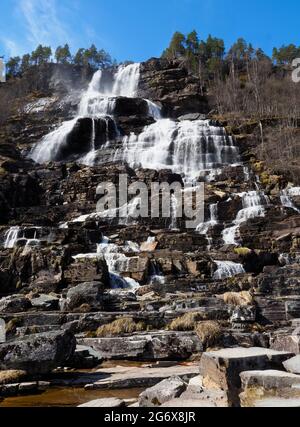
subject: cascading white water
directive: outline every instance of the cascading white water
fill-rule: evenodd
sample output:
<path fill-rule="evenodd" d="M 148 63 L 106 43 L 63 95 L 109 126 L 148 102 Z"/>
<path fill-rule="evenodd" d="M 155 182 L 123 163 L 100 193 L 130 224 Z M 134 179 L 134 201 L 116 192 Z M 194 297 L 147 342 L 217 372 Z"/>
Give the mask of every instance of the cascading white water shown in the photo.
<path fill-rule="evenodd" d="M 158 265 L 157 261 L 153 261 L 151 262 L 150 271 L 150 279 L 149 284 L 152 285 L 161 285 L 165 284 L 165 278 L 161 270 L 159 265 Z"/>
<path fill-rule="evenodd" d="M 236 239 L 240 225 L 246 222 L 251 219 L 265 216 L 265 207 L 269 204 L 269 200 L 267 196 L 262 192 L 254 191 L 242 193 L 239 195 L 242 199 L 243 203 L 243 209 L 238 212 L 236 220 L 234 222 L 234 226 L 224 229 L 222 234 L 223 240 L 226 245 L 238 245 Z"/>
<path fill-rule="evenodd" d="M 4 248 L 7 249 L 13 249 L 19 237 L 20 231 L 21 231 L 20 227 L 16 226 L 17 227 L 12 227 L 6 232 L 5 237 Z"/>
<path fill-rule="evenodd" d="M 218 224 L 218 203 L 214 204 L 212 204 L 209 206 L 210 214 L 210 220 L 204 223 L 200 224 L 199 224 L 196 230 L 198 233 L 203 235 L 207 234 L 207 233 L 211 227 L 213 227 Z"/>
<path fill-rule="evenodd" d="M 245 270 L 242 264 L 235 263 L 230 261 L 215 261 L 215 264 L 216 262 L 218 268 L 213 277 L 215 281 L 216 280 L 221 280 L 227 278 L 233 277 L 245 273 Z"/>
<path fill-rule="evenodd" d="M 140 75 L 140 63 L 135 63 L 127 66 L 123 66 L 119 67 L 117 74 L 115 75 L 113 88 L 112 91 L 112 95 L 116 97 L 121 96 L 128 97 L 128 98 L 137 96 L 137 92 Z"/>
<path fill-rule="evenodd" d="M 239 155 L 237 147 L 234 144 L 232 137 L 227 135 L 224 128 L 211 125 L 209 120 L 183 121 L 178 123 L 169 119 L 162 119 L 151 125 L 146 127 L 142 133 L 138 136 L 134 134 L 124 138 L 123 145 L 115 154 L 112 160 L 117 161 L 127 161 L 132 167 L 139 166 L 158 170 L 168 168 L 172 169 L 176 173 L 184 175 L 187 181 L 194 181 L 203 171 L 208 173 L 218 168 L 239 163 Z"/>
<path fill-rule="evenodd" d="M 161 109 L 158 105 L 151 101 L 147 99 L 145 101 L 147 102 L 148 106 L 148 112 L 149 116 L 154 118 L 157 121 L 162 119 L 162 116 Z"/>
<path fill-rule="evenodd" d="M 170 203 L 170 214 L 171 220 L 170 229 L 172 230 L 176 230 L 178 225 L 177 220 L 178 201 L 176 196 L 174 195 L 176 194 L 171 194 Z"/>
<path fill-rule="evenodd" d="M 286 189 L 282 191 L 281 192 L 280 199 L 283 207 L 289 208 L 292 209 L 298 213 L 300 213 L 300 209 L 298 209 L 292 199 L 293 196 L 297 196 L 300 195 L 300 188 L 294 187 L 290 189 Z"/>
<path fill-rule="evenodd" d="M 300 195 L 300 187 L 291 187 L 288 191 L 289 196 L 294 197 L 299 197 Z"/>
<path fill-rule="evenodd" d="M 126 256 L 125 253 L 132 253 L 139 252 L 138 246 L 132 242 L 126 242 L 124 248 L 111 243 L 107 237 L 104 237 L 101 243 L 97 245 L 97 253 L 83 254 L 79 254 L 72 257 L 75 259 L 90 259 L 95 258 L 100 256 L 104 258 L 107 264 L 110 276 L 111 285 L 113 289 L 136 289 L 140 286 L 138 282 L 131 278 L 127 277 L 123 277 L 119 274 L 130 270 L 130 262 L 131 258 Z"/>
<path fill-rule="evenodd" d="M 128 270 L 129 268 L 130 259 L 125 254 L 121 252 L 121 248 L 114 244 L 109 243 L 109 239 L 104 238 L 101 244 L 97 245 L 97 253 L 103 255 L 107 263 L 110 275 L 111 280 L 111 284 L 113 289 L 124 288 L 136 289 L 140 286 L 138 282 L 130 278 L 124 278 L 120 276 L 120 273 Z M 123 249 L 127 252 L 133 250 L 132 242 L 128 242 Z"/>
<path fill-rule="evenodd" d="M 36 162 L 41 164 L 55 159 L 60 149 L 67 144 L 67 138 L 71 131 L 72 131 L 78 120 L 78 117 L 74 119 L 65 122 L 58 128 L 44 137 L 41 142 L 36 145 L 33 149 L 29 157 Z"/>
<path fill-rule="evenodd" d="M 57 129 L 45 136 L 33 149 L 29 157 L 37 163 L 44 163 L 56 159 L 58 152 L 67 142 L 67 138 L 80 118 L 87 117 L 94 119 L 113 115 L 115 104 L 115 98 L 119 96 L 132 97 L 136 95 L 138 87 L 140 70 L 140 64 L 137 63 L 126 66 L 120 66 L 114 77 L 114 83 L 112 89 L 108 88 L 103 77 L 103 73 L 100 69 L 95 73 L 87 89 L 82 95 L 79 106 L 77 116 L 73 119 L 65 122 Z M 88 160 L 90 163 L 94 153 L 92 149 L 92 153 Z M 86 158 L 89 154 L 83 158 L 86 163 Z"/>

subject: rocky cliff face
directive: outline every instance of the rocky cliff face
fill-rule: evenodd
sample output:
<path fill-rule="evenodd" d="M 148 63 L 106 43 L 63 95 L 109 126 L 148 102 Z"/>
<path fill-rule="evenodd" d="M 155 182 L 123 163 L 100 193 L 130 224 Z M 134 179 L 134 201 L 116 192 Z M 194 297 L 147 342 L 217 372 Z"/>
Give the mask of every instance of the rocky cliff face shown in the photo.
<path fill-rule="evenodd" d="M 18 326 L 9 330 L 10 335 L 30 333 L 32 325 L 41 333 L 46 324 L 53 330 L 71 324 L 76 333 L 95 333 L 99 326 L 125 316 L 144 321 L 146 327 L 154 329 L 167 327 L 171 320 L 191 311 L 198 313 L 203 320 L 221 320 L 225 331 L 240 327 L 247 336 L 257 330 L 270 333 L 278 322 L 286 322 L 299 317 L 300 189 L 289 183 L 287 177 L 265 168 L 258 156 L 257 148 L 261 143 L 261 123 L 234 124 L 208 115 L 211 108 L 197 79 L 190 75 L 181 63 L 153 59 L 145 63 L 104 73 L 96 73 L 92 79 L 77 72 L 71 79 L 59 69 L 52 70 L 38 91 L 28 93 L 24 99 L 17 98 L 14 111 L 0 127 L 0 295 L 5 303 L 0 304 L 0 316 Z M 167 218 L 134 218 L 139 204 L 137 197 L 131 196 L 128 203 L 128 215 L 113 219 L 95 214 L 98 198 L 96 188 L 102 182 L 118 183 L 120 174 L 127 174 L 129 184 L 142 182 L 150 186 L 152 182 L 205 182 L 205 216 L 195 231 L 187 229 L 185 220 L 171 215 Z M 40 304 L 38 311 L 34 300 L 50 296 L 60 303 Z M 246 303 L 241 296 L 242 291 L 248 293 L 249 299 Z M 274 123 L 263 123 L 264 129 L 272 127 Z M 13 297 L 6 305 L 6 297 Z"/>

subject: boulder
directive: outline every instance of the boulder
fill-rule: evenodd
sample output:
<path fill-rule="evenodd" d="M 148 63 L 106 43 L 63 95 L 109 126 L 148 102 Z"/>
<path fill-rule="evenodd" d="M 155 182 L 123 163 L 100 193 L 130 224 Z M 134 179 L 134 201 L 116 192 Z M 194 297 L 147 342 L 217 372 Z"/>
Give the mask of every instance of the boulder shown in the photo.
<path fill-rule="evenodd" d="M 102 360 L 99 356 L 99 354 L 90 347 L 85 346 L 77 345 L 75 352 L 72 358 L 68 363 L 69 366 L 76 369 L 92 369 L 99 366 L 101 364 Z"/>
<path fill-rule="evenodd" d="M 90 311 L 95 310 L 102 310 L 102 302 L 103 298 L 104 286 L 101 282 L 86 282 L 88 283 L 83 283 L 68 290 L 67 296 L 66 300 L 62 300 L 61 305 L 62 311 L 72 311 L 80 309 L 81 306 L 86 305 L 90 307 Z"/>
<path fill-rule="evenodd" d="M 165 403 L 173 399 L 177 398 L 186 390 L 187 384 L 180 378 L 175 376 L 165 380 L 151 388 L 148 389 L 140 395 L 139 400 L 139 407 L 155 407 L 160 406 Z"/>
<path fill-rule="evenodd" d="M 288 360 L 283 363 L 284 368 L 290 373 L 296 374 L 300 374 L 300 355 L 298 355 Z"/>
<path fill-rule="evenodd" d="M 95 256 L 95 258 L 80 258 L 75 260 L 75 262 L 68 266 L 64 272 L 64 278 L 67 284 L 74 286 L 87 282 L 94 282 L 94 281 L 103 283 L 108 289 L 109 285 L 109 275 L 107 265 L 104 259 Z"/>
<path fill-rule="evenodd" d="M 0 345 L 0 369 L 7 370 L 7 369 L 22 370 L 26 371 L 31 374 L 44 374 L 50 372 L 57 367 L 64 366 L 70 359 L 74 353 L 76 345 L 76 341 L 74 335 L 67 331 L 58 331 L 54 332 L 42 333 L 7 342 Z"/>
<path fill-rule="evenodd" d="M 292 353 L 293 355 L 298 354 L 300 354 L 300 337 L 297 333 L 293 334 L 286 332 L 288 331 L 282 332 L 277 332 L 271 339 L 270 345 L 272 349 L 280 351 L 286 351 Z"/>
<path fill-rule="evenodd" d="M 31 306 L 30 300 L 23 296 L 14 295 L 4 298 L 3 297 L 0 301 L 0 313 L 20 313 L 25 312 L 32 307 Z"/>
<path fill-rule="evenodd" d="M 91 347 L 98 352 L 101 358 L 111 360 L 117 360 L 128 359 L 141 361 L 164 360 L 185 360 L 203 350 L 201 342 L 195 333 L 187 332 L 175 332 L 162 331 L 142 334 L 134 334 L 121 337 L 107 338 L 90 338 L 80 339 L 79 343 Z"/>
<path fill-rule="evenodd" d="M 34 298 L 31 299 L 31 306 L 37 310 L 46 311 L 57 310 L 59 305 L 59 300 L 57 297 L 49 295 L 39 295 L 38 297 Z"/>
<path fill-rule="evenodd" d="M 286 399 L 287 402 L 290 399 L 300 401 L 300 376 L 281 371 L 271 370 L 267 370 L 265 371 L 257 371 L 243 372 L 240 374 L 243 392 L 240 394 L 241 406 L 244 407 L 267 406 L 271 406 L 271 400 L 275 398 Z"/>
<path fill-rule="evenodd" d="M 239 394 L 241 386 L 240 373 L 244 371 L 262 369 L 283 368 L 282 363 L 291 357 L 291 353 L 259 348 L 239 348 L 234 348 L 211 352 L 204 353 L 201 359 L 200 368 L 200 372 L 205 378 L 205 382 L 213 383 L 218 387 L 227 392 L 228 400 L 230 406 L 239 406 Z"/>

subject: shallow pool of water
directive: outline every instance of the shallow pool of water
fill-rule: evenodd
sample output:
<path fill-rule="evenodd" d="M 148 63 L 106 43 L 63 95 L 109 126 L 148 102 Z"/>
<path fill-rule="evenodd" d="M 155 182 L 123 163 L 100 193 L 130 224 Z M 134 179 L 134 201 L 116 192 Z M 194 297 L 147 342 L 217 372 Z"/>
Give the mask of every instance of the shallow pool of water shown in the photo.
<path fill-rule="evenodd" d="M 92 400 L 104 398 L 109 398 L 113 397 L 123 399 L 133 399 L 138 397 L 143 391 L 143 389 L 107 390 L 92 390 L 88 391 L 83 388 L 51 388 L 40 395 L 21 396 L 6 399 L 0 403 L 0 407 L 74 407 L 88 402 Z"/>

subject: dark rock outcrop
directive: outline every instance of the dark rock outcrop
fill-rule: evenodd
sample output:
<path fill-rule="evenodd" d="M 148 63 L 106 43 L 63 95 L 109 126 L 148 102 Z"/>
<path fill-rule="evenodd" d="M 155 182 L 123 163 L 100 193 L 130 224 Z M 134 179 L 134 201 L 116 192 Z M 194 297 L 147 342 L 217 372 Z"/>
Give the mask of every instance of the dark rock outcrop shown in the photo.
<path fill-rule="evenodd" d="M 76 341 L 72 333 L 66 331 L 62 332 L 53 332 L 38 334 L 5 343 L 0 345 L 0 369 L 9 369 L 24 370 L 29 373 L 34 374 L 43 374 L 51 372 L 54 369 L 65 365 L 73 355 L 76 345 Z"/>

